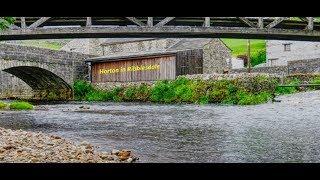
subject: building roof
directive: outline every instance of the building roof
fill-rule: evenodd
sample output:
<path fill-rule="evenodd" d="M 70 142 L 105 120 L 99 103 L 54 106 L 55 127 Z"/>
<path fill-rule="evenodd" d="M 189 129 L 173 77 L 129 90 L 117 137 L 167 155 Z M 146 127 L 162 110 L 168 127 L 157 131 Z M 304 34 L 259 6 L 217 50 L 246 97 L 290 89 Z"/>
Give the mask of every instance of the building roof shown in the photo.
<path fill-rule="evenodd" d="M 103 40 L 102 38 L 102 43 L 99 45 L 104 46 L 112 44 L 117 44 L 126 43 L 133 42 L 142 41 L 153 40 L 157 38 L 104 38 Z"/>
<path fill-rule="evenodd" d="M 104 56 L 91 58 L 86 60 L 85 62 L 103 62 L 108 61 L 108 62 L 124 60 L 132 59 L 136 59 L 137 57 L 141 58 L 142 56 L 143 58 L 150 57 L 154 57 L 168 55 L 173 55 L 178 52 L 180 51 L 178 50 L 173 50 L 169 51 L 153 51 L 143 52 L 125 53 L 113 55 Z"/>
<path fill-rule="evenodd" d="M 182 39 L 172 46 L 167 49 L 170 50 L 179 50 L 196 49 L 200 49 L 202 48 L 211 41 L 214 40 L 211 38 L 184 38 Z"/>
<path fill-rule="evenodd" d="M 171 38 L 174 40 L 170 46 L 165 49 L 158 49 L 154 51 L 150 51 L 128 52 L 123 52 L 115 54 L 98 57 L 88 59 L 86 62 L 96 62 L 111 61 L 115 61 L 129 59 L 136 59 L 136 57 L 144 57 L 157 56 L 164 55 L 173 54 L 179 51 L 182 51 L 196 49 L 202 49 L 206 44 L 211 43 L 209 42 L 215 39 L 211 38 Z M 101 44 L 107 45 L 133 42 L 151 40 L 160 39 L 158 38 L 109 38 Z M 224 42 L 223 45 L 225 45 Z"/>

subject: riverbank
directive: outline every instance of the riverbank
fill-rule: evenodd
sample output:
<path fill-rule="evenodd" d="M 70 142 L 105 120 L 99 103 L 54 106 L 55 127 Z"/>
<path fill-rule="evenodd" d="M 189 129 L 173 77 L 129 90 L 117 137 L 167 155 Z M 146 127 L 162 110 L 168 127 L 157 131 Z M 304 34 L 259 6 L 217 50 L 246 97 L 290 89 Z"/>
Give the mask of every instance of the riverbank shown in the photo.
<path fill-rule="evenodd" d="M 93 101 L 135 102 L 143 102 L 164 103 L 168 104 L 181 103 L 208 104 L 208 103 L 242 105 L 251 105 L 265 103 L 272 99 L 274 91 L 279 80 L 280 79 L 272 75 L 264 74 L 237 74 L 225 75 L 215 74 L 210 76 L 210 78 L 194 76 L 181 76 L 174 80 L 162 80 L 158 81 L 154 84 L 141 83 L 140 85 L 127 83 L 121 86 L 117 86 L 110 89 L 100 89 L 85 81 L 77 81 L 74 85 L 74 93 L 76 100 Z"/>
<path fill-rule="evenodd" d="M 127 162 L 129 163 L 135 161 L 137 158 L 132 155 L 131 151 L 125 150 L 117 151 L 119 150 L 114 150 L 111 152 L 96 152 L 94 146 L 86 142 L 83 142 L 77 145 L 69 141 L 58 136 L 50 135 L 42 133 L 38 133 L 25 131 L 21 130 L 15 130 L 0 128 L 0 162 L 17 163 L 46 163 L 50 162 L 57 163 L 114 163 Z"/>
<path fill-rule="evenodd" d="M 139 162 L 148 163 L 221 163 L 227 162 L 234 163 L 245 162 L 249 163 L 268 162 L 272 163 L 295 162 L 320 162 L 320 116 L 319 112 L 320 106 L 320 91 L 310 91 L 286 95 L 275 97 L 282 102 L 267 103 L 253 106 L 245 106 L 229 105 L 225 106 L 212 104 L 203 105 L 189 104 L 162 104 L 138 102 L 74 102 L 36 106 L 34 111 L 6 111 L 0 112 L 0 127 L 11 129 L 46 133 L 60 136 L 78 144 L 84 141 L 90 142 L 99 151 L 110 152 L 114 149 L 130 149 L 139 158 Z"/>

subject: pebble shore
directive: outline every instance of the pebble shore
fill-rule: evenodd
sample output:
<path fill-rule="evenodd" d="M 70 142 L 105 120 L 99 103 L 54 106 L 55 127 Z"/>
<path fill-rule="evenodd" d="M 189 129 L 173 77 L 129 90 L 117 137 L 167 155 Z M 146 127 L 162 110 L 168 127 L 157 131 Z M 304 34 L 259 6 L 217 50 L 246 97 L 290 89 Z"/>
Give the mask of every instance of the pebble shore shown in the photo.
<path fill-rule="evenodd" d="M 38 133 L 25 131 L 21 130 L 15 130 L 0 128 L 0 162 L 9 163 L 123 163 L 130 163 L 135 162 L 138 158 L 134 157 L 130 150 L 112 150 L 112 152 L 97 152 L 91 144 L 84 142 L 77 144 L 66 140 L 58 136 L 50 135 L 42 133 Z"/>

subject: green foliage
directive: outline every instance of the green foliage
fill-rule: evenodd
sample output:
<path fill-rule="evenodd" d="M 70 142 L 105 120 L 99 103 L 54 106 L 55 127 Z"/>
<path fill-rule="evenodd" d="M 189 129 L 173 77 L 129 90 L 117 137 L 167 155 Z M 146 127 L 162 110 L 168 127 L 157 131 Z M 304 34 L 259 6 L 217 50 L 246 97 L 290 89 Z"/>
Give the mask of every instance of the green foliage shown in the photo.
<path fill-rule="evenodd" d="M 234 39 L 222 38 L 221 40 L 231 49 L 232 53 L 232 55 L 236 57 L 236 56 L 247 53 L 247 40 L 245 39 Z M 266 48 L 266 41 L 264 40 L 256 40 L 252 39 L 251 41 L 250 39 L 250 49 L 252 54 L 253 54 L 262 50 L 265 50 Z"/>
<path fill-rule="evenodd" d="M 33 105 L 27 102 L 19 101 L 14 101 L 16 102 L 12 102 L 9 106 L 10 109 L 15 110 L 31 110 L 33 109 Z"/>
<path fill-rule="evenodd" d="M 266 51 L 267 50 L 264 49 L 260 50 L 251 54 L 251 64 L 253 68 L 255 66 L 266 62 Z"/>
<path fill-rule="evenodd" d="M 93 90 L 88 93 L 86 95 L 84 99 L 84 100 L 89 101 L 107 101 L 111 99 L 107 96 L 108 94 L 103 91 L 95 90 Z"/>
<path fill-rule="evenodd" d="M 175 91 L 177 99 L 177 102 L 192 102 L 193 92 L 193 91 L 189 84 L 182 84 L 179 86 L 177 86 Z"/>
<path fill-rule="evenodd" d="M 274 78 L 262 76 L 240 78 L 233 80 L 207 80 L 195 79 L 191 80 L 184 77 L 179 77 L 175 80 L 164 80 L 158 81 L 152 86 L 146 84 L 125 86 L 123 87 L 117 87 L 105 91 L 97 89 L 85 82 L 81 81 L 75 83 L 75 93 L 78 100 L 97 101 L 113 101 L 117 102 L 124 101 L 140 101 L 145 102 L 150 101 L 160 103 L 193 103 L 202 104 L 213 103 L 236 104 L 246 105 L 249 104 L 255 104 L 267 102 L 269 95 L 273 93 L 278 81 Z M 260 95 L 259 92 L 265 92 Z"/>
<path fill-rule="evenodd" d="M 251 64 L 253 66 L 255 66 L 262 63 L 266 62 L 266 41 L 264 40 L 250 40 L 250 46 L 251 56 L 250 54 Z M 222 39 L 223 42 L 230 48 L 232 52 L 232 56 L 237 57 L 247 57 L 247 40 L 245 39 Z"/>
<path fill-rule="evenodd" d="M 55 100 L 59 99 L 59 96 L 54 92 L 49 92 L 46 99 L 49 100 Z"/>
<path fill-rule="evenodd" d="M 237 93 L 239 89 L 238 87 L 237 87 L 233 84 L 229 84 L 227 87 L 227 94 L 226 98 L 221 102 L 224 104 L 237 104 L 238 102 L 238 98 Z"/>
<path fill-rule="evenodd" d="M 172 83 L 167 80 L 160 80 L 162 81 L 158 81 L 152 89 L 151 92 L 151 101 L 155 102 L 166 103 L 170 103 L 174 101 L 175 99 L 175 89 L 173 88 L 174 84 L 175 83 Z"/>
<path fill-rule="evenodd" d="M 23 40 L 18 42 L 21 44 L 27 46 L 42 48 L 54 50 L 60 50 L 64 45 L 63 43 L 51 41 L 45 40 Z"/>
<path fill-rule="evenodd" d="M 193 80 L 190 85 L 190 86 L 192 90 L 192 96 L 191 101 L 194 103 L 203 104 L 208 101 L 209 101 L 208 93 L 207 92 L 210 86 L 209 85 L 208 81 L 203 80 L 199 79 L 195 80 Z"/>
<path fill-rule="evenodd" d="M 0 109 L 5 109 L 8 105 L 4 102 L 0 101 Z"/>
<path fill-rule="evenodd" d="M 11 24 L 12 25 L 15 21 L 15 18 L 11 17 L 0 17 L 0 30 L 3 30 L 9 28 Z"/>
<path fill-rule="evenodd" d="M 320 77 L 317 77 L 313 78 L 310 82 L 310 84 L 320 84 Z M 320 87 L 318 86 L 314 87 L 310 87 L 311 90 L 320 90 Z"/>
<path fill-rule="evenodd" d="M 84 100 L 86 97 L 88 93 L 89 95 L 89 92 L 91 97 L 94 93 L 94 88 L 91 84 L 87 82 L 82 80 L 79 80 L 75 82 L 73 86 L 75 99 L 78 100 Z"/>
<path fill-rule="evenodd" d="M 261 92 L 257 94 L 250 93 L 245 91 L 239 91 L 238 93 L 237 91 L 238 103 L 236 104 L 241 105 L 254 105 L 264 103 L 270 100 L 272 96 L 271 93 L 265 92 Z"/>
<path fill-rule="evenodd" d="M 124 99 L 124 95 L 123 92 L 124 88 L 122 87 L 116 87 L 113 89 L 108 93 L 107 92 L 108 96 L 109 97 L 110 97 L 112 101 L 117 102 L 119 102 L 123 100 Z"/>
<path fill-rule="evenodd" d="M 320 84 L 320 77 L 316 77 L 314 78 L 309 82 L 312 84 Z"/>
<path fill-rule="evenodd" d="M 299 87 L 276 87 L 275 93 L 278 95 L 290 94 L 295 93 L 299 91 Z M 292 79 L 286 80 L 286 83 L 283 85 L 298 85 L 302 82 L 297 78 Z"/>
<path fill-rule="evenodd" d="M 136 90 L 135 93 L 135 100 L 138 101 L 149 101 L 150 99 L 151 91 L 151 87 L 145 84 L 142 84 L 138 86 L 135 90 Z"/>
<path fill-rule="evenodd" d="M 235 79 L 233 84 L 237 86 L 239 88 L 247 91 L 253 93 L 265 91 L 268 92 L 273 92 L 275 89 L 279 81 L 279 79 L 273 77 L 269 77 L 265 75 L 258 75 L 260 76 L 247 77 L 243 78 L 239 78 Z"/>
<path fill-rule="evenodd" d="M 122 98 L 126 101 L 132 101 L 136 100 L 135 94 L 136 96 L 137 88 L 134 86 L 132 86 L 127 88 L 124 90 L 124 98 Z"/>

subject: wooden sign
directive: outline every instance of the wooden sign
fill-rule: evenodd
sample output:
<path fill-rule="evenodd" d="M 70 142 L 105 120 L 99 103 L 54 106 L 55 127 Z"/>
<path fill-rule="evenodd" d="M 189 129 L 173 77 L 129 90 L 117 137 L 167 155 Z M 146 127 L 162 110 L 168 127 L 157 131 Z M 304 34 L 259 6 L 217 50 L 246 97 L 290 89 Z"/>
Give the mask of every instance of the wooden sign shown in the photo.
<path fill-rule="evenodd" d="M 175 79 L 176 72 L 175 65 L 175 56 L 173 55 L 171 56 L 164 56 L 154 57 L 139 59 L 123 60 L 108 62 L 95 63 L 92 67 L 92 83 L 115 82 L 120 82 L 143 81 L 152 81 L 162 79 Z"/>

